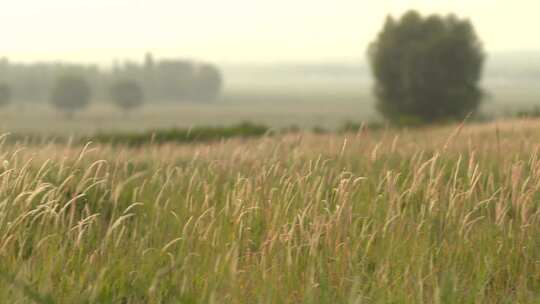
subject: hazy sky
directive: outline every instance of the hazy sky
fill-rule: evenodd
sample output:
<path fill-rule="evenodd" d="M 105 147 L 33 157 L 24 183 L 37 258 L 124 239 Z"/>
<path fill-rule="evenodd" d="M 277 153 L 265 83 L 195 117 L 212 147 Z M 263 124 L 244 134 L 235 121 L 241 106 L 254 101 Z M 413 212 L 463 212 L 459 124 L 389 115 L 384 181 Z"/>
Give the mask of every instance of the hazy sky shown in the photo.
<path fill-rule="evenodd" d="M 454 12 L 460 16 L 471 18 L 488 51 L 517 50 L 540 50 L 540 40 L 530 36 L 540 27 L 540 0 L 307 0 L 81 0 L 0 0 L 2 7 L 0 14 L 0 56 L 7 56 L 15 61 L 62 60 L 107 63 L 115 59 L 140 59 L 146 51 L 151 51 L 158 57 L 189 57 L 219 62 L 271 62 L 292 61 L 363 60 L 367 44 L 376 36 L 387 14 L 400 14 L 411 7 L 426 13 L 436 12 L 441 13 Z"/>

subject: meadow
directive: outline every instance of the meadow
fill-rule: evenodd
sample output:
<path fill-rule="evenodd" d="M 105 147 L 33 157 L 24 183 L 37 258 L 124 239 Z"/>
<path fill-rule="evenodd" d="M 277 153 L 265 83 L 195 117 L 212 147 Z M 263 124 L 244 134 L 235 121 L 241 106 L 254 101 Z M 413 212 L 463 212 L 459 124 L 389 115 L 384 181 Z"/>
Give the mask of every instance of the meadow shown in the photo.
<path fill-rule="evenodd" d="M 540 301 L 540 130 L 539 120 L 512 120 L 480 125 L 472 124 L 429 128 L 373 131 L 365 129 L 346 134 L 314 134 L 307 132 L 248 139 L 231 139 L 208 143 L 147 145 L 136 147 L 103 145 L 47 144 L 31 146 L 5 142 L 0 149 L 0 294 L 3 303 L 495 303 L 528 303 Z"/>

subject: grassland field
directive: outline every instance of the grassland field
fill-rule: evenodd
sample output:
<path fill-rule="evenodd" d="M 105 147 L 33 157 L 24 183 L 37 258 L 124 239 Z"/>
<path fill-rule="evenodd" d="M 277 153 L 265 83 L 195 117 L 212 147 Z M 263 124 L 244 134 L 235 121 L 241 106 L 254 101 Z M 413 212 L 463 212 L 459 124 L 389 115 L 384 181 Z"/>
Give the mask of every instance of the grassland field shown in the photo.
<path fill-rule="evenodd" d="M 540 121 L 512 120 L 485 124 L 455 125 L 435 128 L 369 131 L 339 135 L 302 133 L 252 139 L 234 139 L 190 145 L 167 144 L 129 148 L 124 146 L 49 144 L 28 147 L 5 143 L 0 148 L 0 299 L 5 303 L 535 303 L 540 301 Z"/>

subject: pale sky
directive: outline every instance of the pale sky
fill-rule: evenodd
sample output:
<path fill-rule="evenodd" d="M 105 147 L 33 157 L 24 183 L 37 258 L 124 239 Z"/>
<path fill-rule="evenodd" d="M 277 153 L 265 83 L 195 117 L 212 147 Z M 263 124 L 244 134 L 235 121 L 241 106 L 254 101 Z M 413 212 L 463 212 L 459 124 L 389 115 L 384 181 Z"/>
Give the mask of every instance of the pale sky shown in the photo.
<path fill-rule="evenodd" d="M 367 44 L 373 40 L 388 14 L 398 15 L 411 8 L 417 9 L 424 13 L 445 13 L 452 12 L 472 20 L 488 51 L 523 50 L 540 50 L 540 39 L 535 31 L 540 28 L 540 0 L 311 0 L 45 0 L 0 0 L 0 56 L 6 56 L 15 61 L 59 60 L 110 63 L 114 59 L 141 59 L 147 51 L 153 52 L 156 57 L 186 57 L 218 62 L 275 62 L 343 60 L 364 60 Z"/>

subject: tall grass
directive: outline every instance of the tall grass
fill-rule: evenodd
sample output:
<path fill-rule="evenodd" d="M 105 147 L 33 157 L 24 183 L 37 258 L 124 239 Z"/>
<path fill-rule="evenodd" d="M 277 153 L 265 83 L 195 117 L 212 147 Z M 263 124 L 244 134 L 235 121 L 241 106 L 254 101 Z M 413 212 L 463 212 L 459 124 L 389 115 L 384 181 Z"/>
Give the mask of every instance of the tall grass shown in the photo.
<path fill-rule="evenodd" d="M 0 150 L 0 298 L 3 303 L 241 303 L 521 303 L 540 301 L 540 187 L 539 122 L 511 122 L 485 126 L 445 127 L 434 130 L 361 130 L 355 134 L 333 135 L 295 134 L 248 140 L 233 140 L 193 145 L 168 144 L 135 148 L 105 145 L 76 146 L 52 144 L 26 148 L 5 143 Z"/>

